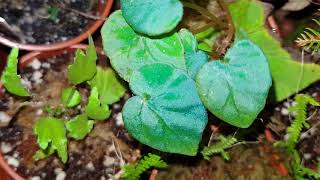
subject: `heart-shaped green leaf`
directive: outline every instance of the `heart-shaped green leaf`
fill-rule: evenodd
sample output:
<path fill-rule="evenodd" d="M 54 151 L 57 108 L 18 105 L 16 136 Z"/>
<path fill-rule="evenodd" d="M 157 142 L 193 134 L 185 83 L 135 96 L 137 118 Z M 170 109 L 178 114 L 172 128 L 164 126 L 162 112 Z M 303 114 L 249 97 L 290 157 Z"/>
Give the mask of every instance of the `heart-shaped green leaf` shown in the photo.
<path fill-rule="evenodd" d="M 106 53 L 110 59 L 113 67 L 118 73 L 122 78 L 128 81 L 133 71 L 138 69 L 144 65 L 150 63 L 155 63 L 155 62 L 171 64 L 178 68 L 185 69 L 184 49 L 178 34 L 174 33 L 160 39 L 155 38 L 151 38 L 138 34 L 127 24 L 122 15 L 122 11 L 117 11 L 112 14 L 104 25 L 101 32 L 103 40 L 104 49 Z"/>
<path fill-rule="evenodd" d="M 192 33 L 185 29 L 181 29 L 179 32 L 179 35 L 181 39 L 182 43 L 184 47 L 185 53 L 185 59 L 187 71 L 190 77 L 194 79 L 195 79 L 198 72 L 203 65 L 208 62 L 208 56 L 205 52 L 201 51 L 198 50 L 198 45 L 197 41 L 195 37 Z"/>
<path fill-rule="evenodd" d="M 225 56 L 224 62 L 217 61 L 209 62 L 202 67 L 197 76 L 196 81 L 199 94 L 201 99 L 207 108 L 215 115 L 226 122 L 237 127 L 245 128 L 251 125 L 259 113 L 264 108 L 269 89 L 272 83 L 268 63 L 265 56 L 258 46 L 247 40 L 242 40 L 235 43 L 233 47 L 231 47 Z"/>
<path fill-rule="evenodd" d="M 166 64 L 157 63 L 143 66 L 139 71 L 134 72 L 130 81 L 130 86 L 133 92 L 137 95 L 129 99 L 124 106 L 123 115 L 125 126 L 130 133 L 141 142 L 161 151 L 190 155 L 194 155 L 197 153 L 198 145 L 207 122 L 207 113 L 197 93 L 195 82 L 183 71 Z"/>
<path fill-rule="evenodd" d="M 269 30 L 265 26 L 266 16 L 262 2 L 255 0 L 237 0 L 236 2 L 230 4 L 229 8 L 237 31 L 241 30 L 241 29 L 248 33 L 249 38 L 263 50 L 268 59 L 272 76 L 273 82 L 272 98 L 277 101 L 281 101 L 301 90 L 309 86 L 310 84 L 320 80 L 320 66 L 312 63 L 307 63 L 302 65 L 299 61 L 294 60 L 288 52 L 284 49 L 279 41 L 269 34 Z"/>
<path fill-rule="evenodd" d="M 121 8 L 124 17 L 130 26 L 136 31 L 140 33 L 146 34 L 151 36 L 163 34 L 169 32 L 175 28 L 182 18 L 183 14 L 183 8 L 182 3 L 178 0 L 121 0 Z"/>

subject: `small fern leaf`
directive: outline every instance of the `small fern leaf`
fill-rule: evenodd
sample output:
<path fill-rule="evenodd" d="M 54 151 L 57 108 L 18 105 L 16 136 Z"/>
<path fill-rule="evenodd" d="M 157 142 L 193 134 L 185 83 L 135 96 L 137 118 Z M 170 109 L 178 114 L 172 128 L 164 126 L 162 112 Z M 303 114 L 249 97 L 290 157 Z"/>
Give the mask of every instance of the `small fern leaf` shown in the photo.
<path fill-rule="evenodd" d="M 289 135 L 289 137 L 287 141 L 287 146 L 290 150 L 294 149 L 299 140 L 300 135 L 303 128 L 309 128 L 310 126 L 307 121 L 307 116 L 306 109 L 308 104 L 310 104 L 314 106 L 320 106 L 320 104 L 310 96 L 304 94 L 300 94 L 295 97 L 295 99 L 296 105 L 290 108 L 289 107 L 289 112 L 294 112 L 297 114 L 294 120 L 290 126 L 289 128 L 288 126 L 287 132 Z"/>
<path fill-rule="evenodd" d="M 219 140 L 217 143 L 213 144 L 210 146 L 204 148 L 201 152 L 205 160 L 210 160 L 210 157 L 215 154 L 221 154 L 224 159 L 226 160 L 230 160 L 229 154 L 226 152 L 224 151 L 229 148 L 238 141 L 237 139 L 232 136 L 228 136 L 226 137 L 222 135 L 219 136 Z"/>
<path fill-rule="evenodd" d="M 161 161 L 161 157 L 150 153 L 149 152 L 148 156 L 144 156 L 144 158 L 137 163 L 138 164 L 132 165 L 128 164 L 123 166 L 122 168 L 124 171 L 124 173 L 122 177 L 127 180 L 138 180 L 143 173 L 152 167 L 159 168 L 165 168 L 169 165 L 162 160 Z"/>

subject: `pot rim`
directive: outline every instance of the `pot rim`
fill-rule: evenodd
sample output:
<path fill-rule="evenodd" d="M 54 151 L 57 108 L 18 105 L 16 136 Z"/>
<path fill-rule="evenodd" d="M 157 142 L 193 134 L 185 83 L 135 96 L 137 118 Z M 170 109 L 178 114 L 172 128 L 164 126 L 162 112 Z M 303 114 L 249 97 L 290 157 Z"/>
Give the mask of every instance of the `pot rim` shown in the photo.
<path fill-rule="evenodd" d="M 15 47 L 19 48 L 20 50 L 35 51 L 52 51 L 67 48 L 71 46 L 79 43 L 86 39 L 98 29 L 104 22 L 107 17 L 110 13 L 114 0 L 106 0 L 104 4 L 104 7 L 100 2 L 102 1 L 98 1 L 98 8 L 101 9 L 102 7 L 102 12 L 100 16 L 100 19 L 95 21 L 91 24 L 91 23 L 87 25 L 87 27 L 89 26 L 90 27 L 77 36 L 66 41 L 54 43 L 48 45 L 42 44 L 37 45 L 29 44 L 24 44 L 17 42 L 11 40 L 5 37 L 0 36 L 0 43 L 7 46 L 12 48 Z"/>
<path fill-rule="evenodd" d="M 55 56 L 56 55 L 60 55 L 66 53 L 72 53 L 76 51 L 76 49 L 80 49 L 84 50 L 89 46 L 85 44 L 77 44 L 65 49 L 63 49 L 52 51 L 42 51 L 30 52 L 22 56 L 19 60 L 19 69 L 23 69 L 24 68 L 35 59 L 39 59 L 41 61 L 49 57 Z M 0 168 L 2 168 L 8 176 L 15 180 L 26 180 L 26 179 L 20 176 L 14 169 L 10 167 L 4 158 L 3 154 L 2 153 L 0 149 Z M 104 55 L 102 48 L 98 47 L 96 47 L 98 55 L 99 54 Z M 3 85 L 0 80 L 0 91 L 3 87 Z M 0 96 L 1 98 L 1 93 Z"/>

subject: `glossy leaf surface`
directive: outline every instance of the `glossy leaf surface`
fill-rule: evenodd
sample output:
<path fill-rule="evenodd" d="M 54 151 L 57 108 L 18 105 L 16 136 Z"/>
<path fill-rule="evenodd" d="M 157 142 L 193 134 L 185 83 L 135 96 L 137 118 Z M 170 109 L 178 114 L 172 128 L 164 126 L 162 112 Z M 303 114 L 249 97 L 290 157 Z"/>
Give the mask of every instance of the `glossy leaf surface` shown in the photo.
<path fill-rule="evenodd" d="M 186 69 L 185 64 L 184 49 L 178 34 L 176 33 L 170 34 L 167 36 L 160 38 L 152 38 L 141 35 L 136 33 L 127 23 L 123 17 L 121 11 L 115 11 L 109 18 L 104 25 L 101 31 L 103 42 L 104 49 L 107 55 L 110 59 L 113 67 L 121 77 L 128 82 L 133 71 L 137 70 L 146 64 L 155 63 L 157 62 L 162 63 L 171 64 L 178 68 Z"/>
<path fill-rule="evenodd" d="M 223 62 L 219 61 L 213 61 L 204 65 L 197 76 L 196 82 L 199 94 L 201 99 L 207 108 L 215 115 L 224 121 L 232 125 L 243 128 L 246 128 L 251 125 L 265 105 L 266 99 L 268 95 L 269 89 L 272 83 L 268 63 L 265 56 L 258 46 L 247 40 L 243 40 L 241 41 L 235 42 L 234 46 L 230 48 L 225 57 Z"/>
<path fill-rule="evenodd" d="M 145 34 L 152 36 L 159 35 L 170 32 L 172 30 L 176 27 L 182 18 L 183 14 L 183 8 L 182 3 L 178 0 L 121 0 L 121 8 L 124 17 L 130 26 L 136 31 L 140 33 Z"/>
<path fill-rule="evenodd" d="M 136 96 L 129 99 L 124 106 L 123 115 L 125 126 L 132 135 L 141 142 L 156 149 L 167 152 L 189 155 L 195 155 L 204 129 L 207 123 L 207 113 L 197 93 L 195 83 L 184 71 L 175 68 L 169 65 L 156 63 L 157 64 L 146 65 L 134 73 L 130 81 L 130 87 Z"/>

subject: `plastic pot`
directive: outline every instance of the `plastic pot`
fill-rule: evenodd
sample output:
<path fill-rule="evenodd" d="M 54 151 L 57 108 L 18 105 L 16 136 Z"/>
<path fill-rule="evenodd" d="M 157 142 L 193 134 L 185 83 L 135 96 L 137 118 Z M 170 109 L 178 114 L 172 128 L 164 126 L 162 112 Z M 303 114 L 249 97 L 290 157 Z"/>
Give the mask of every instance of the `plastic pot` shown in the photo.
<path fill-rule="evenodd" d="M 23 56 L 19 59 L 19 69 L 23 69 L 24 68 L 35 59 L 37 59 L 41 61 L 45 61 L 46 59 L 51 57 L 54 56 L 61 55 L 67 53 L 73 53 L 78 49 L 83 49 L 83 50 L 87 48 L 87 45 L 83 44 L 79 44 L 70 47 L 66 49 L 53 51 L 31 52 L 30 52 Z M 26 179 L 22 177 L 14 170 L 8 165 L 1 152 L 0 150 L 0 180 L 12 180 L 10 179 L 17 180 L 26 180 Z M 96 47 L 97 51 L 98 54 L 102 55 L 104 54 L 102 49 L 98 47 Z M 2 85 L 0 81 L 0 91 L 2 92 L 3 85 Z M 0 93 L 0 97 L 1 99 L 1 95 Z"/>
<path fill-rule="evenodd" d="M 103 2 L 99 0 L 98 3 L 97 9 L 100 13 L 100 20 L 96 20 L 91 23 L 88 24 L 84 31 L 79 35 L 73 38 L 66 41 L 54 43 L 48 45 L 42 44 L 38 45 L 28 44 L 22 44 L 18 42 L 14 41 L 2 36 L 0 36 L 0 43 L 10 47 L 17 47 L 22 50 L 35 51 L 52 51 L 67 48 L 79 43 L 88 38 L 88 36 L 92 34 L 102 25 L 106 18 L 109 14 L 111 10 L 114 0 L 106 0 L 103 4 Z"/>

